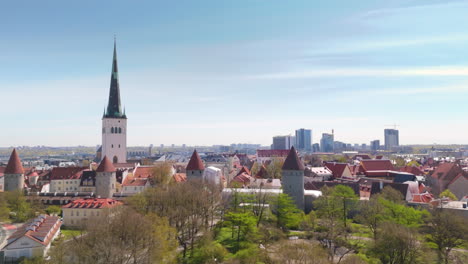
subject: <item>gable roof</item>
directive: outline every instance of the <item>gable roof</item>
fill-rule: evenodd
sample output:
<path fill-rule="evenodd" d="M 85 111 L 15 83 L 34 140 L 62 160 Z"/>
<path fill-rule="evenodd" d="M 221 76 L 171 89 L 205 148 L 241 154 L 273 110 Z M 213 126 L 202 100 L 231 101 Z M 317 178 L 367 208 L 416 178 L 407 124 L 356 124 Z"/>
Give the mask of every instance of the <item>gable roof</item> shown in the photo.
<path fill-rule="evenodd" d="M 96 170 L 96 172 L 115 172 L 116 170 L 111 161 L 105 156 L 101 162 Z"/>
<path fill-rule="evenodd" d="M 239 171 L 237 175 L 239 175 L 243 173 L 245 173 L 249 175 L 251 175 L 251 173 L 249 169 L 247 167 L 243 166 L 242 167 L 240 171 Z"/>
<path fill-rule="evenodd" d="M 34 219 L 30 220 L 26 223 L 17 229 L 7 240 L 7 245 L 4 247 L 7 247 L 19 239 L 25 237 L 30 239 L 45 246 L 49 245 L 55 235 L 58 231 L 61 225 L 60 218 L 55 216 L 40 215 Z"/>
<path fill-rule="evenodd" d="M 81 179 L 84 170 L 88 170 L 87 169 L 86 167 L 54 167 L 51 172 L 50 175 L 50 180 L 62 180 L 67 179 L 65 180 L 77 179 Z"/>
<path fill-rule="evenodd" d="M 359 163 L 361 163 L 361 168 L 362 168 L 364 172 L 370 171 L 374 171 L 379 170 L 377 171 L 388 170 L 394 170 L 394 167 L 390 160 L 363 160 Z"/>
<path fill-rule="evenodd" d="M 400 168 L 401 173 L 402 172 L 405 172 L 413 174 L 417 176 L 421 176 L 425 175 L 423 171 L 417 167 L 415 166 L 407 166 Z"/>
<path fill-rule="evenodd" d="M 297 152 L 293 146 L 290 150 L 288 155 L 282 167 L 283 170 L 300 170 L 304 171 L 304 166 L 302 162 L 299 158 L 297 154 Z"/>
<path fill-rule="evenodd" d="M 21 163 L 20 159 L 16 151 L 16 149 L 13 149 L 7 165 L 4 171 L 4 174 L 24 174 L 24 170 Z"/>
<path fill-rule="evenodd" d="M 263 163 L 260 169 L 255 176 L 257 178 L 262 178 L 264 179 L 269 178 L 268 172 L 265 166 L 264 167 Z"/>
<path fill-rule="evenodd" d="M 196 150 L 195 149 L 190 159 L 188 164 L 187 165 L 186 170 L 204 170 L 205 168 L 205 167 L 201 159 Z"/>
<path fill-rule="evenodd" d="M 326 162 L 325 165 L 328 169 L 332 171 L 334 177 L 337 178 L 341 178 L 346 168 L 349 167 L 348 163 L 327 162 Z"/>

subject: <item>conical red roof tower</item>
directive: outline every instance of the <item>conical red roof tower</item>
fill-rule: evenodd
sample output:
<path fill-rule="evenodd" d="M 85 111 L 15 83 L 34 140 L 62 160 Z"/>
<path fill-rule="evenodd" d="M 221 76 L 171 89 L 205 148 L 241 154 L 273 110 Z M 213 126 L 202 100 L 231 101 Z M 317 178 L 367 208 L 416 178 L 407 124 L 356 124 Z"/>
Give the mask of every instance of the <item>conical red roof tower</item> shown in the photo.
<path fill-rule="evenodd" d="M 5 169 L 4 174 L 24 174 L 24 170 L 22 166 L 21 161 L 16 151 L 16 149 L 13 149 L 12 153 L 9 160 L 6 168 Z"/>
<path fill-rule="evenodd" d="M 195 149 L 192 155 L 186 168 L 186 170 L 204 170 L 205 168 L 203 163 L 201 159 L 196 150 Z"/>
<path fill-rule="evenodd" d="M 299 158 L 297 154 L 297 152 L 293 146 L 290 151 L 283 165 L 282 170 L 301 170 L 303 171 L 305 169 L 303 164 L 301 160 Z"/>
<path fill-rule="evenodd" d="M 115 172 L 116 170 L 111 161 L 105 156 L 101 162 L 96 170 L 96 172 Z"/>

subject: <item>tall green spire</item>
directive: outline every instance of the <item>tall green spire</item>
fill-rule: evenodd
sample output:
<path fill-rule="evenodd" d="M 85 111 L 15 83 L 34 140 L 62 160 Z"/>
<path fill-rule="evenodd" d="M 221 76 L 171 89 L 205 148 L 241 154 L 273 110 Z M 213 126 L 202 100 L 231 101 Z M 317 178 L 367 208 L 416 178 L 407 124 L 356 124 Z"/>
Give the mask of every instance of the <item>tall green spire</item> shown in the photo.
<path fill-rule="evenodd" d="M 122 112 L 120 96 L 120 93 L 118 77 L 117 55 L 116 48 L 116 41 L 114 37 L 114 48 L 113 57 L 112 70 L 110 86 L 109 100 L 108 103 L 107 110 L 104 117 L 109 118 L 126 118 L 125 114 Z"/>

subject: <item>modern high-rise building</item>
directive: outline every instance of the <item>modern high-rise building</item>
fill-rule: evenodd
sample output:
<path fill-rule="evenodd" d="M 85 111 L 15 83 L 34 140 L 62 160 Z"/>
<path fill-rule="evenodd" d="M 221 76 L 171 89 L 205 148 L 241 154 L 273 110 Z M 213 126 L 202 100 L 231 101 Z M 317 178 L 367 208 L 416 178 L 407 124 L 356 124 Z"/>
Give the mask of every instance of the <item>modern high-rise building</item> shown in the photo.
<path fill-rule="evenodd" d="M 334 150 L 334 134 L 324 133 L 323 133 L 321 138 L 320 143 L 321 152 L 333 152 Z"/>
<path fill-rule="evenodd" d="M 273 140 L 272 149 L 290 149 L 295 143 L 295 137 L 293 136 L 287 135 L 289 136 L 277 136 L 273 137 Z"/>
<path fill-rule="evenodd" d="M 109 98 L 107 109 L 105 109 L 102 119 L 102 159 L 107 156 L 113 163 L 125 163 L 127 158 L 127 117 L 121 106 L 120 93 L 118 77 L 117 57 L 116 50 L 116 44 L 114 40 L 114 47 L 112 69 Z"/>
<path fill-rule="evenodd" d="M 399 131 L 395 129 L 386 129 L 384 130 L 385 144 L 385 148 L 386 150 L 390 150 L 395 147 L 398 147 L 399 145 Z"/>
<path fill-rule="evenodd" d="M 371 149 L 372 151 L 376 151 L 380 149 L 380 140 L 374 140 L 370 142 Z"/>
<path fill-rule="evenodd" d="M 311 151 L 312 149 L 312 130 L 302 128 L 295 131 L 296 144 L 295 147 L 299 150 L 307 151 Z"/>

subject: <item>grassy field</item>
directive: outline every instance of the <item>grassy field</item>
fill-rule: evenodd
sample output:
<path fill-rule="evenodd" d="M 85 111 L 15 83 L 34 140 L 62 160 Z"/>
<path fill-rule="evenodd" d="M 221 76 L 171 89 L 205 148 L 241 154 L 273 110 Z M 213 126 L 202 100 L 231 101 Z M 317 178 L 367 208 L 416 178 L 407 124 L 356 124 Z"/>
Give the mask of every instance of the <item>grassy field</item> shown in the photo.
<path fill-rule="evenodd" d="M 67 240 L 77 236 L 79 236 L 83 233 L 82 232 L 81 230 L 74 230 L 62 229 L 61 232 L 65 240 Z"/>

